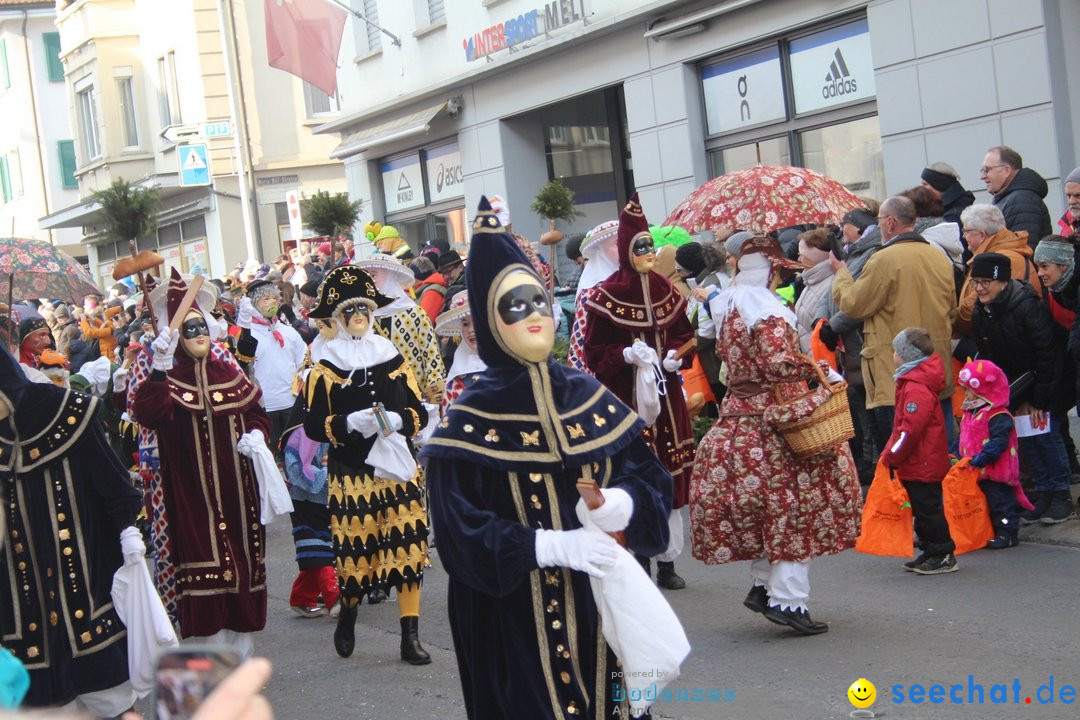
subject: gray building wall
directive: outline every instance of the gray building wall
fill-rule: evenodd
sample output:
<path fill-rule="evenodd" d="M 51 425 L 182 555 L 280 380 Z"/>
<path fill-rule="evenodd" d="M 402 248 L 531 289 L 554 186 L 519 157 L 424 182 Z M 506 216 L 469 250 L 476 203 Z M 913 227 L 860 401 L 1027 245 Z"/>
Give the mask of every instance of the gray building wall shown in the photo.
<path fill-rule="evenodd" d="M 944 161 L 958 169 L 965 187 L 976 192 L 977 202 L 990 202 L 978 172 L 987 149 L 997 145 L 1010 145 L 1024 157 L 1024 163 L 1045 177 L 1051 189 L 1045 201 L 1056 219 L 1064 207 L 1060 177 L 1067 160 L 1059 155 L 1057 124 L 1076 116 L 1060 107 L 1055 111 L 1042 0 L 886 0 L 871 3 L 868 9 L 877 87 L 877 96 L 888 190 L 893 193 L 919 183 L 919 173 L 929 162 Z M 1073 134 L 1070 122 L 1064 134 Z"/>

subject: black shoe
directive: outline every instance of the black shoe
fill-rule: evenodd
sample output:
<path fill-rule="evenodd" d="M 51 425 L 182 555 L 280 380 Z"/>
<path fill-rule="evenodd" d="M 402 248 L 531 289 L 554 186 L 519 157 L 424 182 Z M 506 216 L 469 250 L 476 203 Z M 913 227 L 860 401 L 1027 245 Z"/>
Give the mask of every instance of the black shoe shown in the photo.
<path fill-rule="evenodd" d="M 826 623 L 815 621 L 810 618 L 808 611 L 792 609 L 782 610 L 777 606 L 768 606 L 764 612 L 765 617 L 776 624 L 786 625 L 804 635 L 814 635 L 828 632 L 829 627 Z"/>
<path fill-rule="evenodd" d="M 656 581 L 658 586 L 670 590 L 675 590 L 684 589 L 686 586 L 685 580 L 675 572 L 674 563 L 658 561 L 657 566 L 658 567 Z"/>
<path fill-rule="evenodd" d="M 379 587 L 369 592 L 367 599 L 369 605 L 379 604 L 383 602 L 387 599 L 387 595 L 385 591 Z"/>
<path fill-rule="evenodd" d="M 1039 519 L 1040 523 L 1047 525 L 1057 524 L 1076 517 L 1076 513 L 1072 505 L 1071 496 L 1068 490 L 1051 493 L 1052 495 L 1049 506 L 1043 515 Z"/>
<path fill-rule="evenodd" d="M 1049 491 L 1044 491 L 1039 493 L 1038 497 L 1033 501 L 1034 509 L 1021 513 L 1020 518 L 1021 525 L 1029 525 L 1037 523 L 1050 507 L 1054 493 Z"/>
<path fill-rule="evenodd" d="M 413 665 L 423 665 L 431 663 L 431 657 L 420 644 L 418 637 L 418 617 L 414 616 L 400 618 L 401 629 L 402 633 L 400 651 L 401 659 Z"/>
<path fill-rule="evenodd" d="M 644 570 L 647 576 L 651 577 L 651 558 L 638 555 L 635 555 L 635 558 Z"/>
<path fill-rule="evenodd" d="M 988 549 L 995 550 L 1008 548 L 1017 546 L 1020 543 L 1018 537 L 1013 537 L 1006 535 L 997 535 L 986 544 L 985 548 Z"/>
<path fill-rule="evenodd" d="M 915 559 L 904 563 L 903 568 L 907 571 L 912 572 L 916 566 L 926 561 L 930 557 L 929 553 L 923 552 Z"/>
<path fill-rule="evenodd" d="M 744 606 L 757 613 L 764 613 L 768 606 L 768 595 L 766 587 L 762 585 L 755 585 L 749 592 L 743 602 Z"/>
<path fill-rule="evenodd" d="M 336 627 L 334 634 L 334 647 L 339 656 L 345 658 L 350 657 L 353 652 L 355 644 L 355 625 L 359 604 L 351 607 L 347 606 L 345 599 L 342 599 Z"/>
<path fill-rule="evenodd" d="M 912 571 L 921 575 L 932 575 L 950 573 L 958 570 L 958 563 L 953 553 L 948 553 L 941 556 L 931 556 L 922 562 L 913 567 Z"/>

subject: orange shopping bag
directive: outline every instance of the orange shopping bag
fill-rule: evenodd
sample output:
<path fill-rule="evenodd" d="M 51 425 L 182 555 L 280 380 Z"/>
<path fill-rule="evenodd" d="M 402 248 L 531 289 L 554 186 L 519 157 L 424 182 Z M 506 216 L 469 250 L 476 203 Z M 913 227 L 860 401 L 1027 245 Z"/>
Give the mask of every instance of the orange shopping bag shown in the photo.
<path fill-rule="evenodd" d="M 978 485 L 979 469 L 969 466 L 969 459 L 965 458 L 953 465 L 943 482 L 944 509 L 951 537 L 956 545 L 955 553 L 960 554 L 983 548 L 994 535 L 987 501 L 984 494 Z"/>
<path fill-rule="evenodd" d="M 910 558 L 913 554 L 913 518 L 909 498 L 903 486 L 884 464 L 879 462 L 871 485 L 865 498 L 860 535 L 856 540 L 855 551 L 878 555 Z"/>
<path fill-rule="evenodd" d="M 822 326 L 827 320 L 823 318 L 814 324 L 811 336 L 810 343 L 810 353 L 815 361 L 825 360 L 833 370 L 838 370 L 837 355 L 836 351 L 830 350 L 821 339 L 820 335 Z"/>
<path fill-rule="evenodd" d="M 695 351 L 691 367 L 681 372 L 683 383 L 683 388 L 687 397 L 691 397 L 696 393 L 701 393 L 706 402 L 716 402 L 715 396 L 709 384 L 709 379 L 707 378 L 697 353 Z"/>

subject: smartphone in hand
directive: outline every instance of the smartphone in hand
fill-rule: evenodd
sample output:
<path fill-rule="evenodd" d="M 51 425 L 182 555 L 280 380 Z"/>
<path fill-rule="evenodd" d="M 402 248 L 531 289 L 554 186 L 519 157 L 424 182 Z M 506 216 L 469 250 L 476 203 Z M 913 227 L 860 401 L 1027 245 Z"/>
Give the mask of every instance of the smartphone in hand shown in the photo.
<path fill-rule="evenodd" d="M 187 645 L 166 649 L 157 659 L 152 704 L 155 720 L 188 720 L 193 717 L 204 700 L 224 678 L 240 665 L 242 659 L 239 653 L 220 646 L 207 646 Z"/>

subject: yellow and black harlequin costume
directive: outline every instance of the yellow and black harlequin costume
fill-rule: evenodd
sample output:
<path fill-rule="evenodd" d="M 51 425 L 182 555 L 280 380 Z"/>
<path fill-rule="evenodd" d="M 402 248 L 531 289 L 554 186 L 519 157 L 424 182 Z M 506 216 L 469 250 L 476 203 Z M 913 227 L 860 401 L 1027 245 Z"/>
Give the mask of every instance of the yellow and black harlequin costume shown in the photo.
<path fill-rule="evenodd" d="M 310 439 L 331 444 L 328 455 L 328 503 L 337 571 L 342 601 L 334 647 L 343 657 L 352 653 L 352 632 L 359 602 L 375 589 L 397 589 L 402 628 L 402 658 L 417 665 L 431 661 L 417 641 L 420 591 L 427 550 L 428 527 L 419 488 L 415 480 L 403 484 L 376 476 L 366 460 L 376 440 L 348 430 L 348 414 L 381 404 L 387 412 L 397 413 L 402 419 L 401 434 L 408 438 L 422 430 L 427 418 L 411 368 L 392 344 L 369 329 L 363 339 L 349 336 L 342 325 L 337 338 L 327 342 L 308 376 L 304 391 L 309 410 L 303 426 Z M 318 302 L 309 315 L 315 318 L 339 318 L 341 308 L 359 304 L 372 309 L 385 300 L 366 273 L 354 266 L 342 266 L 329 272 L 320 288 Z"/>
<path fill-rule="evenodd" d="M 126 630 L 114 610 L 110 592 L 114 573 L 122 564 L 120 532 L 133 523 L 141 503 L 140 493 L 131 486 L 128 473 L 110 448 L 96 413 L 99 399 L 52 385 L 30 383 L 6 349 L 0 349 L 0 399 L 11 415 L 0 422 L 0 473 L 5 531 L 0 550 L 0 642 L 18 658 L 30 673 L 31 683 L 25 702 L 28 706 L 63 705 L 82 695 L 116 688 L 128 680 Z"/>
<path fill-rule="evenodd" d="M 623 489 L 633 497 L 634 512 L 625 531 L 628 549 L 649 556 L 667 547 L 672 478 L 642 438 L 643 421 L 590 375 L 558 364 L 552 357 L 537 364 L 512 355 L 496 330 L 496 288 L 509 272 L 525 272 L 542 282 L 522 252 L 500 226 L 486 199 L 481 199 L 466 274 L 479 351 L 488 368 L 451 406 L 419 456 L 426 464 L 433 520 L 439 532 L 439 556 L 449 575 L 448 608 L 467 714 L 471 720 L 569 720 L 626 717 L 630 708 L 613 697 L 614 656 L 603 637 L 588 574 L 564 567 L 539 567 L 535 551 L 536 529 L 570 530 L 582 527 L 574 511 L 579 498 L 577 479 L 590 475 L 599 485 Z"/>

